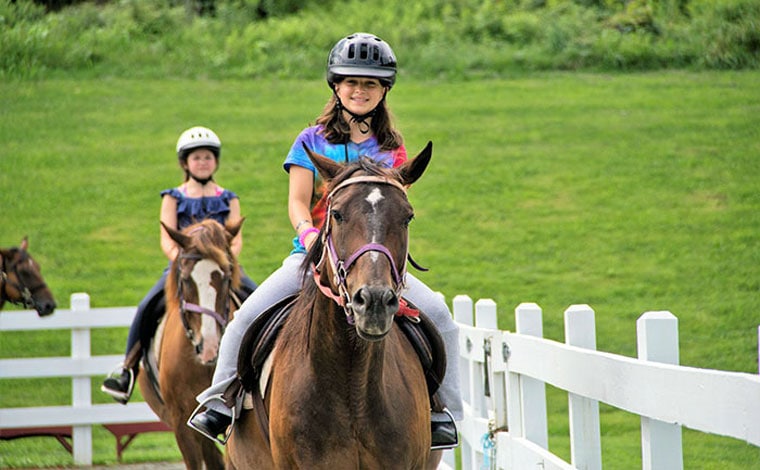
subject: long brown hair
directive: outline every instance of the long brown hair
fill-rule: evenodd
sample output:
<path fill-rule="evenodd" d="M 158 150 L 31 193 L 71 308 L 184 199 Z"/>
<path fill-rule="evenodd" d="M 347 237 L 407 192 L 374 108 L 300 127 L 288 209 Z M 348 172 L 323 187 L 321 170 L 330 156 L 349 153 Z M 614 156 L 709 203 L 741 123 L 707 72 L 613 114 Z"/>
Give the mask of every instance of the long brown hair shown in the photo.
<path fill-rule="evenodd" d="M 327 141 L 333 144 L 347 143 L 350 138 L 350 126 L 343 116 L 342 108 L 334 92 L 315 123 L 323 126 L 322 132 Z M 394 118 L 384 97 L 378 105 L 371 120 L 371 129 L 382 151 L 391 151 L 403 145 L 403 138 L 400 132 L 393 125 Z"/>

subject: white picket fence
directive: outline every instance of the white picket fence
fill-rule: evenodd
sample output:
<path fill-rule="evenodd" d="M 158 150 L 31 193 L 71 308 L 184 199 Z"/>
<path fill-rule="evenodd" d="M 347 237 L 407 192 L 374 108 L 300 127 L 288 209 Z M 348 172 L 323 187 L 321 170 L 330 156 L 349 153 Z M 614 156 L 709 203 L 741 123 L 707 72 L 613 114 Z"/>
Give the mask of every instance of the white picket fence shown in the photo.
<path fill-rule="evenodd" d="M 72 453 L 75 465 L 92 465 L 92 426 L 102 424 L 156 422 L 158 418 L 145 402 L 130 403 L 126 406 L 117 403 L 103 404 L 93 404 L 91 398 L 91 377 L 105 375 L 124 359 L 122 355 L 91 356 L 91 330 L 99 328 L 109 328 L 130 326 L 136 307 L 90 309 L 90 297 L 86 294 L 79 293 L 71 295 L 71 310 L 57 309 L 53 315 L 40 319 L 35 311 L 5 311 L 0 314 L 0 332 L 62 329 L 71 331 L 71 357 L 0 359 L 0 379 L 72 377 L 72 406 L 44 406 L 17 408 L 0 408 L 0 427 L 9 429 L 60 426 L 72 426 Z"/>
<path fill-rule="evenodd" d="M 460 327 L 460 368 L 465 406 L 465 419 L 460 423 L 462 468 L 466 470 L 483 468 L 518 469 L 602 469 L 599 401 L 641 416 L 642 468 L 674 470 L 683 469 L 681 426 L 708 433 L 734 437 L 760 447 L 760 375 L 701 369 L 678 366 L 678 320 L 668 312 L 646 312 L 637 321 L 639 359 L 596 351 L 594 311 L 587 305 L 573 305 L 565 311 L 565 344 L 542 338 L 542 309 L 535 304 L 522 304 L 515 309 L 517 332 L 498 331 L 496 303 L 482 298 L 475 305 L 467 295 L 453 298 L 453 314 Z M 0 409 L 0 428 L 19 428 L 73 425 L 73 457 L 76 465 L 92 465 L 92 425 L 154 421 L 158 419 L 145 403 L 115 404 L 91 404 L 91 376 L 102 376 L 121 360 L 120 355 L 92 356 L 90 350 L 91 329 L 121 327 L 130 325 L 135 307 L 91 309 L 88 294 L 73 294 L 70 310 L 59 309 L 52 317 L 38 318 L 34 311 L 0 313 L 0 332 L 52 329 L 71 329 L 71 357 L 0 359 L 0 380 L 39 377 L 72 377 L 72 405 Z M 549 452 L 545 384 L 568 391 L 571 455 L 570 464 Z M 454 453 L 447 450 L 441 468 L 455 468 Z"/>
<path fill-rule="evenodd" d="M 641 416 L 642 469 L 677 470 L 683 468 L 681 426 L 706 433 L 733 437 L 760 447 L 760 375 L 678 366 L 678 320 L 669 312 L 646 312 L 637 321 L 638 359 L 597 351 L 594 312 L 588 305 L 573 305 L 564 312 L 565 344 L 543 338 L 542 311 L 537 304 L 525 303 L 515 308 L 516 332 L 498 331 L 496 305 L 492 300 L 482 299 L 476 303 L 473 316 L 473 302 L 468 296 L 456 296 L 453 301 L 453 314 L 460 327 L 460 368 L 465 406 L 465 418 L 461 424 L 463 469 L 497 468 L 502 469 L 602 469 L 599 401 Z M 548 438 L 545 383 L 568 392 L 571 462 L 566 462 L 548 451 Z"/>

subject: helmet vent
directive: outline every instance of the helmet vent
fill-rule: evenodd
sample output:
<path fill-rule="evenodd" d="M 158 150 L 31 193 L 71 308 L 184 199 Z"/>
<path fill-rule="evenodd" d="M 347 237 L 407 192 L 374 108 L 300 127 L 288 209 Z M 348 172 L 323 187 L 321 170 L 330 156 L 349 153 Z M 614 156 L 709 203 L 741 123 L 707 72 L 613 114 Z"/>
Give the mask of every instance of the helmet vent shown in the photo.
<path fill-rule="evenodd" d="M 392 87 L 396 77 L 396 60 L 393 52 L 389 45 L 381 39 L 373 35 L 365 33 L 356 33 L 341 40 L 334 46 L 329 55 L 326 78 L 331 88 L 343 78 L 350 75 L 375 78 L 379 79 L 385 86 Z"/>

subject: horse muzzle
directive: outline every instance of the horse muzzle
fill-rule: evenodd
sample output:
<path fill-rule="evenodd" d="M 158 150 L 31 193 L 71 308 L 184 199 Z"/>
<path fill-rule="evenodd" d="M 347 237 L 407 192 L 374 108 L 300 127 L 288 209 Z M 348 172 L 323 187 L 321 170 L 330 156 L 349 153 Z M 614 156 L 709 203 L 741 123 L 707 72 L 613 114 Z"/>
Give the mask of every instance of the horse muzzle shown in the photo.
<path fill-rule="evenodd" d="M 369 341 L 378 341 L 385 337 L 393 325 L 393 318 L 399 308 L 399 297 L 393 289 L 386 287 L 364 286 L 353 293 L 351 307 L 353 311 L 357 334 L 363 339 Z"/>
<path fill-rule="evenodd" d="M 54 301 L 45 299 L 46 300 L 39 301 L 35 300 L 33 303 L 34 308 L 37 312 L 40 317 L 51 315 L 54 311 L 57 306 Z"/>

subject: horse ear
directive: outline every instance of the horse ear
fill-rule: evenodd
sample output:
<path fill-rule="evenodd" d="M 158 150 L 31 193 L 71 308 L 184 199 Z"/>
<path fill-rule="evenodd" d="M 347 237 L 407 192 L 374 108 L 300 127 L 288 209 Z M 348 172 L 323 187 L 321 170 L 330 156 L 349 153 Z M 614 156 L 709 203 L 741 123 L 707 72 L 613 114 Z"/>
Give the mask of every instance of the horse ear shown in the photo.
<path fill-rule="evenodd" d="M 228 237 L 230 241 L 238 234 L 241 228 L 244 221 L 245 221 L 245 217 L 242 217 L 240 220 L 234 223 L 229 223 L 225 225 L 226 232 L 228 233 Z"/>
<path fill-rule="evenodd" d="M 25 235 L 21 242 L 20 247 L 21 250 L 23 251 L 27 251 L 28 247 L 28 237 L 26 236 Z"/>
<path fill-rule="evenodd" d="M 341 164 L 334 161 L 324 156 L 311 151 L 304 142 L 303 147 L 311 161 L 313 163 L 324 180 L 329 181 L 333 179 L 338 173 L 338 172 L 344 168 Z"/>
<path fill-rule="evenodd" d="M 161 220 L 161 226 L 166 230 L 170 237 L 182 247 L 188 246 L 191 242 L 191 238 L 172 228 L 167 226 Z"/>
<path fill-rule="evenodd" d="M 421 177 L 428 165 L 432 156 L 432 143 L 430 140 L 425 148 L 413 159 L 406 162 L 397 168 L 400 177 L 400 181 L 403 185 L 408 186 L 414 183 Z"/>

